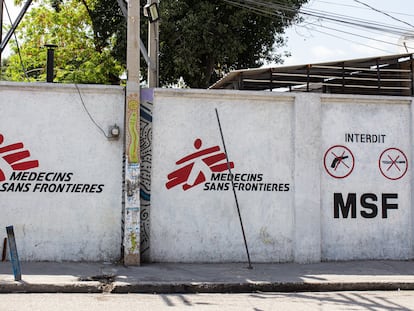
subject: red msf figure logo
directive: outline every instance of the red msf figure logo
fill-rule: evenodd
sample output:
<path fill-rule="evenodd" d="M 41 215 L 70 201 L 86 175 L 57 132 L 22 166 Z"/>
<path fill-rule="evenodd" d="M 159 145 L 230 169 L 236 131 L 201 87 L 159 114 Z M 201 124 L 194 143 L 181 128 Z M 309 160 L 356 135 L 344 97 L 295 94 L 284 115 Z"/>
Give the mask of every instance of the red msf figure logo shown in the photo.
<path fill-rule="evenodd" d="M 228 169 L 226 160 L 224 163 L 217 163 L 226 159 L 225 153 L 220 151 L 220 147 L 216 146 L 201 150 L 199 150 L 202 145 L 202 140 L 198 138 L 194 141 L 194 146 L 197 151 L 177 161 L 175 165 L 180 165 L 189 162 L 188 164 L 167 175 L 168 181 L 165 188 L 169 189 L 178 185 L 183 184 L 182 187 L 185 191 L 205 181 L 206 179 L 203 169 L 207 165 L 211 172 L 222 172 Z M 234 163 L 229 161 L 230 168 L 234 168 Z M 197 169 L 193 168 L 197 165 Z"/>
<path fill-rule="evenodd" d="M 28 170 L 39 166 L 39 162 L 36 160 L 30 160 L 22 161 L 30 156 L 30 152 L 27 150 L 20 150 L 24 148 L 23 143 L 19 142 L 17 143 L 0 147 L 0 157 L 4 159 L 11 167 L 13 170 L 20 171 Z M 0 182 L 6 179 L 4 172 L 0 169 Z M 3 135 L 0 134 L 0 145 L 3 143 L 4 139 Z"/>

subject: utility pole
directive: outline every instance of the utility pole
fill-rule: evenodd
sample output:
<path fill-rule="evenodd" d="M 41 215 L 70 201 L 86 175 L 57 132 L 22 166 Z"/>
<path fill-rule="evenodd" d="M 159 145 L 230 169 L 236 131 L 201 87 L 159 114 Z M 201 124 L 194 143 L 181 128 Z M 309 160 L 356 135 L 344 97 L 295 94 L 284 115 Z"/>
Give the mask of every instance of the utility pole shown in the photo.
<path fill-rule="evenodd" d="M 126 97 L 125 144 L 125 154 L 126 158 L 125 169 L 125 189 L 124 222 L 123 259 L 125 265 L 140 265 L 140 136 L 140 43 L 140 0 L 128 0 L 127 29 L 127 74 Z"/>
<path fill-rule="evenodd" d="M 150 20 L 148 24 L 148 47 L 149 57 L 150 61 L 148 65 L 148 88 L 155 88 L 159 86 L 159 63 L 158 59 L 159 49 L 158 51 L 159 45 L 159 21 L 158 19 L 154 21 Z M 158 0 L 149 0 L 149 5 L 154 4 L 158 7 Z"/>

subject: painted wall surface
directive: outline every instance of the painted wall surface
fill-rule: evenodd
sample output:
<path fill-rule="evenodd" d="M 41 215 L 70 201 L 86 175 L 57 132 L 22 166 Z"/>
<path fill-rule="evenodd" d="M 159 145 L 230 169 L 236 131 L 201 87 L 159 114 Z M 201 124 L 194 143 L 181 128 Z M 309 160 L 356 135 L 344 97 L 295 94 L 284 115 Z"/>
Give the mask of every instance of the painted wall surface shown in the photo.
<path fill-rule="evenodd" d="M 94 261 L 119 259 L 121 244 L 122 192 L 122 165 L 123 139 L 111 140 L 107 138 L 109 126 L 116 124 L 120 127 L 121 138 L 123 134 L 124 102 L 124 90 L 120 87 L 104 86 L 74 85 L 7 83 L 1 82 L 0 90 L 0 168 L 4 175 L 0 177 L 0 228 L 4 228 L 8 225 L 14 225 L 20 260 L 87 260 Z"/>
<path fill-rule="evenodd" d="M 142 262 L 149 262 L 149 253 L 150 241 L 149 237 L 150 233 L 150 221 L 149 214 L 150 216 L 151 182 L 151 173 L 152 151 L 152 113 L 153 89 L 142 89 L 141 92 L 140 117 L 140 146 L 141 158 L 140 181 L 141 190 L 140 191 L 141 221 L 141 251 L 140 256 Z"/>
<path fill-rule="evenodd" d="M 324 153 L 324 168 L 322 174 L 322 258 L 329 260 L 366 259 L 375 258 L 379 259 L 388 258 L 409 259 L 412 255 L 412 215 L 410 174 L 411 145 L 410 102 L 392 99 L 372 99 L 366 98 L 328 99 L 322 100 L 322 149 Z M 347 212 L 347 200 L 350 204 Z"/>
<path fill-rule="evenodd" d="M 290 261 L 293 257 L 293 190 L 292 185 L 294 160 L 292 139 L 293 131 L 293 97 L 282 97 L 275 101 L 274 96 L 251 96 L 247 93 L 235 97 L 233 93 L 218 93 L 198 91 L 167 91 L 157 90 L 154 94 L 151 192 L 150 235 L 150 257 L 152 261 L 222 262 L 246 260 L 246 254 L 240 225 L 215 109 L 218 111 L 229 160 L 233 167 L 234 182 L 250 253 L 252 260 L 264 262 Z"/>
<path fill-rule="evenodd" d="M 257 262 L 316 262 L 324 260 L 383 259 L 413 259 L 413 218 L 411 198 L 412 169 L 412 98 L 292 93 L 287 94 L 258 92 L 173 90 L 155 90 L 153 108 L 150 233 L 150 261 L 188 262 L 210 262 L 247 261 L 231 184 L 228 179 L 227 162 L 219 154 L 224 152 L 215 112 L 216 107 L 221 121 L 227 152 L 234 176 L 237 195 L 252 261 Z M 252 190 L 252 184 L 271 184 L 259 190 Z"/>

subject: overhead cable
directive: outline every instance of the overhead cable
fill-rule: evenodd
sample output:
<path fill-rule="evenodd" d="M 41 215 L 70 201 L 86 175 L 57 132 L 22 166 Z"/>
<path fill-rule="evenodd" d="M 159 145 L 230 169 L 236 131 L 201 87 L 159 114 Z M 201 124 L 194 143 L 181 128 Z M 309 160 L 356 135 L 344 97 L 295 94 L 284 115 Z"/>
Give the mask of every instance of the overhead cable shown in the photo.
<path fill-rule="evenodd" d="M 24 64 L 18 40 L 16 34 L 17 33 L 13 33 L 17 49 L 20 62 L 22 69 L 22 70 L 27 81 L 29 81 L 29 78 Z M 12 24 L 12 20 L 10 14 L 10 13 L 6 4 L 6 2 L 3 3 L 7 15 L 10 23 L 11 24 Z"/>
<path fill-rule="evenodd" d="M 350 26 L 355 26 L 361 28 L 377 30 L 383 32 L 401 35 L 407 33 L 410 29 L 400 27 L 393 25 L 385 24 L 374 21 L 356 18 L 344 15 L 306 8 L 295 8 L 279 3 L 276 1 L 254 0 L 224 0 L 225 2 L 258 12 L 263 14 L 283 16 L 283 11 L 292 12 L 298 12 L 303 15 L 325 20 L 336 22 Z"/>
<path fill-rule="evenodd" d="M 373 31 L 377 33 L 393 35 L 399 37 L 407 34 L 412 29 L 409 29 L 393 25 L 379 23 L 375 21 L 356 18 L 339 14 L 327 12 L 319 10 L 304 8 L 298 8 L 290 7 L 277 1 L 257 0 L 223 0 L 232 5 L 247 9 L 257 14 L 269 16 L 278 16 L 282 19 L 284 16 L 283 11 L 290 12 L 298 12 L 303 15 L 307 16 L 346 27 L 358 29 L 368 32 Z M 356 32 L 351 32 L 322 25 L 314 25 L 317 27 L 331 30 L 358 37 L 391 45 L 400 46 L 397 44 L 371 37 L 361 35 Z M 374 49 L 386 51 L 375 47 L 368 46 Z M 297 23 L 297 27 L 304 27 Z M 319 32 L 327 34 L 327 32 L 319 31 Z M 365 44 L 357 43 L 362 45 L 369 46 Z M 410 27 L 412 25 L 407 23 Z"/>
<path fill-rule="evenodd" d="M 386 25 L 367 20 L 352 18 L 347 16 L 315 10 L 300 9 L 299 12 L 303 14 L 317 18 L 318 20 L 322 20 L 351 28 L 355 28 L 362 29 L 367 32 L 374 31 L 377 33 L 386 33 L 397 36 L 401 36 L 407 33 L 408 29 L 390 25 Z M 295 11 L 295 9 L 279 4 L 274 1 L 270 2 L 261 0 L 256 1 L 248 0 L 223 0 L 232 5 L 247 9 L 257 14 L 268 16 L 278 16 L 282 18 L 284 16 L 281 12 L 281 10 L 291 11 Z M 365 39 L 391 45 L 400 46 L 397 44 L 371 37 L 361 35 L 356 32 L 351 32 L 322 25 L 313 25 L 316 27 L 327 29 Z M 358 44 L 382 51 L 389 52 L 385 50 L 365 44 L 358 43 Z M 298 24 L 295 26 L 307 28 L 308 27 Z M 329 33 L 319 30 L 320 33 L 328 34 Z"/>
<path fill-rule="evenodd" d="M 405 24 L 409 26 L 414 28 L 414 25 L 411 24 L 407 22 L 397 18 L 389 14 L 388 13 L 381 10 L 375 8 L 363 2 L 358 0 L 354 0 L 354 1 L 363 5 L 373 10 L 391 18 L 397 21 Z"/>

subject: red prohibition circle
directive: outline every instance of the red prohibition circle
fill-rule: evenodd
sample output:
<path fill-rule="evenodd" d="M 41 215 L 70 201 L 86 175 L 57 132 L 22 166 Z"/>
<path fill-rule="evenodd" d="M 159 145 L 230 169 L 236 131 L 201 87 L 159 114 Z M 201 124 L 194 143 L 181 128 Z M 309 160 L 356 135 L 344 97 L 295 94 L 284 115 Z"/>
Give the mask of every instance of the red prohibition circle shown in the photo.
<path fill-rule="evenodd" d="M 402 178 L 406 173 L 408 169 L 408 160 L 404 152 L 397 148 L 388 148 L 381 153 L 378 163 L 381 174 L 386 178 L 392 180 L 397 180 Z M 405 169 L 401 174 L 401 175 L 397 177 L 393 177 L 387 176 L 387 175 L 383 170 L 381 166 L 381 161 L 384 154 L 390 150 L 394 150 L 398 152 L 404 157 L 406 165 Z M 390 159 L 394 162 L 390 165 L 392 165 L 395 163 L 396 159 Z"/>
<path fill-rule="evenodd" d="M 354 168 L 355 163 L 355 159 L 350 149 L 345 146 L 341 145 L 335 145 L 331 147 L 325 152 L 324 159 L 324 166 L 326 171 L 330 176 L 334 178 L 341 179 L 348 177 L 352 172 Z M 348 172 L 344 175 L 336 175 L 331 172 L 326 163 L 329 152 L 335 148 L 342 148 L 346 150 L 350 155 L 352 159 L 352 167 L 350 167 L 349 172 Z"/>

